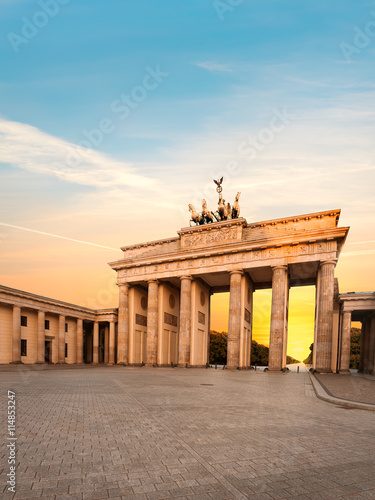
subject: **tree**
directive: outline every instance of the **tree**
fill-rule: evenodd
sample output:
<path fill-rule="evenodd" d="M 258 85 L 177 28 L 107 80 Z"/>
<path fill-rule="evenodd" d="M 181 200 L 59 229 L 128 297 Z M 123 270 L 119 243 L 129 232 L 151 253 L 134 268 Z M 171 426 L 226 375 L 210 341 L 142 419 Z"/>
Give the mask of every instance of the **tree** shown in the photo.
<path fill-rule="evenodd" d="M 260 344 L 253 340 L 252 343 L 251 359 L 251 363 L 252 365 L 263 366 L 268 366 L 269 356 L 269 348 L 261 344 Z"/>
<path fill-rule="evenodd" d="M 313 360 L 313 348 L 314 344 L 312 343 L 310 346 L 310 352 L 308 356 L 303 362 L 303 363 L 308 364 L 312 364 Z"/>
<path fill-rule="evenodd" d="M 355 328 L 351 328 L 351 336 L 350 359 L 350 368 L 354 369 L 358 369 L 359 368 L 360 356 L 360 345 L 361 329 Z"/>
<path fill-rule="evenodd" d="M 214 331 L 210 331 L 210 364 L 217 364 L 226 365 L 227 361 L 227 333 Z M 251 359 L 251 364 L 259 366 L 268 366 L 269 356 L 269 348 L 253 340 L 252 342 Z M 299 363 L 299 361 L 287 355 L 287 364 Z"/>
<path fill-rule="evenodd" d="M 227 333 L 225 332 L 210 331 L 210 355 L 209 360 L 210 364 L 215 364 L 226 365 L 227 353 Z"/>

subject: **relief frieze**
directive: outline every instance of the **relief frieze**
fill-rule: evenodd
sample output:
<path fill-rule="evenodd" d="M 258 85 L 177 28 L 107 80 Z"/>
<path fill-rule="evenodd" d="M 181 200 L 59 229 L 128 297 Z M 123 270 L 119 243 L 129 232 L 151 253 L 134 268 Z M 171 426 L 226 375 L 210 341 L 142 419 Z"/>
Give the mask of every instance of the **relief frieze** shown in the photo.
<path fill-rule="evenodd" d="M 205 325 L 205 314 L 200 311 L 198 311 L 198 323 L 203 324 L 201 325 Z"/>
<path fill-rule="evenodd" d="M 135 322 L 136 324 L 142 326 L 147 327 L 147 317 L 143 315 L 137 314 L 136 313 Z"/>
<path fill-rule="evenodd" d="M 177 327 L 177 320 L 178 322 L 177 316 L 171 314 L 166 312 L 164 312 L 164 323 L 171 326 Z"/>
<path fill-rule="evenodd" d="M 240 240 L 241 236 L 237 228 L 224 228 L 210 231 L 206 232 L 202 232 L 198 234 L 187 234 L 182 236 L 182 246 L 186 248 L 191 247 L 200 247 L 208 245 L 214 243 L 222 243 Z"/>
<path fill-rule="evenodd" d="M 251 316 L 250 312 L 246 307 L 244 310 L 244 318 L 247 323 L 251 323 Z"/>

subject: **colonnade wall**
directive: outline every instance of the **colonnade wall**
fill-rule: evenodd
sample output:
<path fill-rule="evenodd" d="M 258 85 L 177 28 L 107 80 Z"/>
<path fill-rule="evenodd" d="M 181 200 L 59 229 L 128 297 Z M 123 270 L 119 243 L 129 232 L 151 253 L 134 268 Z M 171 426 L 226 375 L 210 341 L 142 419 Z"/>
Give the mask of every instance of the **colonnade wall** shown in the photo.
<path fill-rule="evenodd" d="M 116 360 L 116 336 L 117 310 L 93 310 L 11 288 L 0 286 L 0 364 L 19 363 L 31 364 L 40 363 L 60 363 L 73 364 L 87 362 L 97 363 L 102 360 L 100 355 L 99 334 L 101 327 L 107 342 L 104 348 L 104 361 L 106 357 L 109 364 L 114 364 Z M 84 337 L 86 333 L 85 352 L 84 351 Z"/>
<path fill-rule="evenodd" d="M 351 334 L 352 322 L 361 322 L 360 351 L 359 372 L 366 374 L 375 375 L 375 292 L 365 292 L 363 293 L 352 293 L 340 294 L 337 301 L 340 308 L 340 315 L 339 330 L 340 334 L 339 365 L 339 369 L 340 373 L 349 373 L 350 363 L 350 356 Z"/>

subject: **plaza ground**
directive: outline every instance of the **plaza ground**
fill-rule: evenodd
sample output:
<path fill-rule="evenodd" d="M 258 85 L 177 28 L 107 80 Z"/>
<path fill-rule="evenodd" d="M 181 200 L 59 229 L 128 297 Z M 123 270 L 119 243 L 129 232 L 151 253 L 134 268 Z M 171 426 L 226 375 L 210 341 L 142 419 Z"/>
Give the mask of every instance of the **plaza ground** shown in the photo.
<path fill-rule="evenodd" d="M 316 399 L 308 372 L 277 374 L 260 372 L 199 369 L 97 367 L 45 370 L 22 367 L 0 373 L 3 401 L 1 405 L 2 437 L 6 442 L 6 419 L 7 389 L 15 391 L 17 400 L 17 493 L 6 493 L 7 455 L 6 444 L 1 447 L 2 479 L 1 498 L 82 499 L 187 499 L 218 500 L 230 498 L 263 500 L 292 499 L 321 500 L 335 498 L 360 499 L 375 499 L 375 412 L 345 408 Z M 349 381 L 349 376 L 334 376 Z"/>

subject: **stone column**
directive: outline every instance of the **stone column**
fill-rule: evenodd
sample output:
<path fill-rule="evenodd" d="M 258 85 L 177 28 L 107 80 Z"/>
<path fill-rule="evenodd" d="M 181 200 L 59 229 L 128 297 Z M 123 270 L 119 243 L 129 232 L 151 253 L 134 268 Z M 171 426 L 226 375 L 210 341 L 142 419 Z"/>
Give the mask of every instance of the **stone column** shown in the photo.
<path fill-rule="evenodd" d="M 374 314 L 371 318 L 370 322 L 369 335 L 369 353 L 368 372 L 370 374 L 374 374 L 375 362 L 375 316 Z"/>
<path fill-rule="evenodd" d="M 58 364 L 65 363 L 65 316 L 60 315 L 59 318 L 59 322 L 58 343 Z"/>
<path fill-rule="evenodd" d="M 99 322 L 95 320 L 93 330 L 93 364 L 98 364 L 99 358 Z"/>
<path fill-rule="evenodd" d="M 152 366 L 157 364 L 157 355 L 158 333 L 158 290 L 159 286 L 157 280 L 150 280 L 148 283 L 148 296 L 147 319 L 147 335 L 146 358 L 146 366 Z"/>
<path fill-rule="evenodd" d="M 21 309 L 17 306 L 13 306 L 13 324 L 12 347 L 12 363 L 21 363 Z"/>
<path fill-rule="evenodd" d="M 45 362 L 45 313 L 46 312 L 38 310 L 37 344 L 37 363 L 40 364 Z"/>
<path fill-rule="evenodd" d="M 115 362 L 115 322 L 111 320 L 109 327 L 109 359 L 108 364 L 112 366 Z"/>
<path fill-rule="evenodd" d="M 289 293 L 288 266 L 277 266 L 273 268 L 272 285 L 271 325 L 270 330 L 269 359 L 269 363 L 268 367 L 269 371 L 281 371 L 286 365 L 286 350 L 284 345 L 287 341 L 287 325 L 288 313 L 287 315 Z"/>
<path fill-rule="evenodd" d="M 370 336 L 371 318 L 367 316 L 365 323 L 364 349 L 363 368 L 363 373 L 368 374 L 369 372 L 369 356 L 370 340 Z"/>
<path fill-rule="evenodd" d="M 128 365 L 129 337 L 129 285 L 125 284 L 119 284 L 119 300 L 118 323 L 117 353 L 117 364 Z"/>
<path fill-rule="evenodd" d="M 191 302 L 192 276 L 181 276 L 180 303 L 180 327 L 178 339 L 178 366 L 185 366 L 190 363 L 190 354 L 191 332 Z"/>
<path fill-rule="evenodd" d="M 350 351 L 351 329 L 351 323 L 352 315 L 351 311 L 344 311 L 342 317 L 342 323 L 341 346 L 340 373 L 349 373 L 350 359 Z"/>
<path fill-rule="evenodd" d="M 209 300 L 208 319 L 208 331 L 207 350 L 207 363 L 210 364 L 210 333 L 211 325 L 210 327 L 211 319 L 211 297 L 213 294 L 214 293 L 210 291 L 208 300 Z"/>
<path fill-rule="evenodd" d="M 78 318 L 77 320 L 76 333 L 77 337 L 76 342 L 76 355 L 78 365 L 83 363 L 83 320 Z"/>
<path fill-rule="evenodd" d="M 336 261 L 327 261 L 320 264 L 320 289 L 318 298 L 319 302 L 319 311 L 317 331 L 316 360 L 316 371 L 323 373 L 328 373 L 332 372 L 332 341 L 333 323 L 334 289 L 334 272 Z"/>
<path fill-rule="evenodd" d="M 109 362 L 109 325 L 107 324 L 105 324 L 104 343 L 104 363 L 108 364 Z"/>
<path fill-rule="evenodd" d="M 366 326 L 366 320 L 363 319 L 361 322 L 361 326 L 360 345 L 360 358 L 358 371 L 363 374 L 364 367 L 365 347 Z"/>
<path fill-rule="evenodd" d="M 244 314 L 241 310 L 241 283 L 243 272 L 238 270 L 230 272 L 230 290 L 229 313 L 228 333 L 227 350 L 227 369 L 237 369 L 240 365 L 240 348 L 241 326 L 241 314 Z"/>

